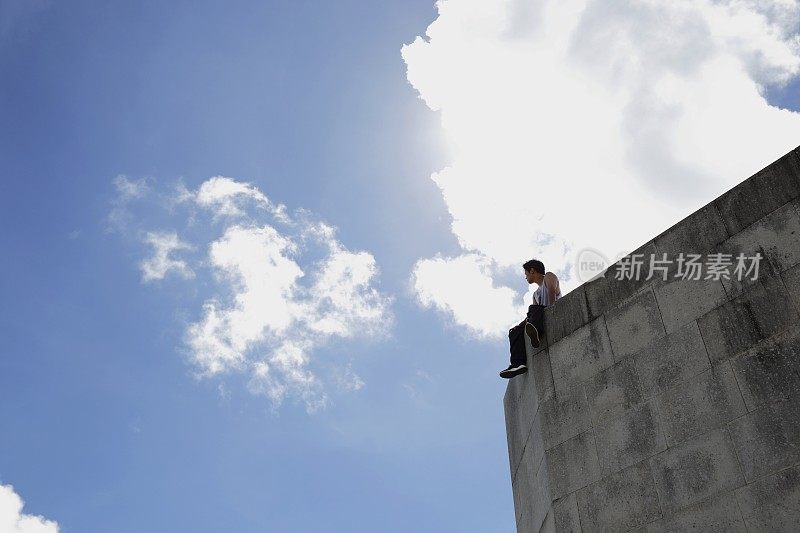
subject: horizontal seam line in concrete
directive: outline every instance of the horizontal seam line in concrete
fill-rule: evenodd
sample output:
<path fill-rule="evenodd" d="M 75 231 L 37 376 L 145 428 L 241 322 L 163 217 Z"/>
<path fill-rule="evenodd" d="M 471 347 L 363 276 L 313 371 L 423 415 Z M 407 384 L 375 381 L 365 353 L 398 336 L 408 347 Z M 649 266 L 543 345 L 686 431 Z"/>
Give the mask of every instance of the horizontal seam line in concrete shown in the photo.
<path fill-rule="evenodd" d="M 797 462 L 770 473 L 766 474 L 754 479 L 753 481 L 748 482 L 744 485 L 731 490 L 736 491 L 742 488 L 747 487 L 762 481 L 768 478 L 779 474 L 785 471 L 791 469 L 800 467 L 800 461 Z"/>
<path fill-rule="evenodd" d="M 724 240 L 719 242 L 714 246 L 718 246 L 724 242 L 739 235 L 748 230 L 752 228 L 757 224 L 761 222 L 766 218 L 790 204 L 795 203 L 795 207 L 800 207 L 796 203 L 796 201 L 800 196 L 796 196 L 763 215 L 762 216 L 733 234 L 730 234 L 729 237 Z"/>

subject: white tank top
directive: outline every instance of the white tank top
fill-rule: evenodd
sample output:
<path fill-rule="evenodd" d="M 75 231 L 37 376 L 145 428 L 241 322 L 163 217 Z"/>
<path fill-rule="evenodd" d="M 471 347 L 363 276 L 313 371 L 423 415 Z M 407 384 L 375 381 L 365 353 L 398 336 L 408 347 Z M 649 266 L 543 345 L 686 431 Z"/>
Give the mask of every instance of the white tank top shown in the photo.
<path fill-rule="evenodd" d="M 533 300 L 534 304 L 548 306 L 554 303 L 549 300 L 549 292 L 546 287 L 544 280 L 543 279 L 542 283 L 533 294 Z M 559 299 L 561 295 L 560 287 L 556 293 L 554 301 Z"/>

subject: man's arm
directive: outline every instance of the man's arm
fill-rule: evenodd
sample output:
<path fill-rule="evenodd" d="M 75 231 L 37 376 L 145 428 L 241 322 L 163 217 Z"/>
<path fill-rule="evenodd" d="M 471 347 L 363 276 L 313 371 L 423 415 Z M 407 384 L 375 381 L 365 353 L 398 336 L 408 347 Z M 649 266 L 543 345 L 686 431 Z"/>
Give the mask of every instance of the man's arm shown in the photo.
<path fill-rule="evenodd" d="M 545 273 L 545 282 L 548 292 L 549 302 L 553 302 L 555 301 L 559 286 L 559 281 L 556 275 L 551 272 Z"/>

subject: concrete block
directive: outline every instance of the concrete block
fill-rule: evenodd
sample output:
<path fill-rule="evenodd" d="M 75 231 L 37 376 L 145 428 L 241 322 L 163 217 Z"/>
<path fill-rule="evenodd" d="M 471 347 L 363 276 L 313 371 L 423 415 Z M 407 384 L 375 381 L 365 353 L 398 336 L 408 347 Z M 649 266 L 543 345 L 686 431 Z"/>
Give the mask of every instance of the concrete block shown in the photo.
<path fill-rule="evenodd" d="M 730 235 L 734 235 L 771 212 L 800 195 L 800 159 L 795 152 L 791 152 L 724 194 L 714 201 Z"/>
<path fill-rule="evenodd" d="M 663 451 L 666 447 L 665 438 L 654 403 L 653 401 L 636 406 L 629 410 L 625 415 L 607 422 L 603 425 L 595 428 L 596 442 L 599 461 L 604 475 L 617 471 Z"/>
<path fill-rule="evenodd" d="M 608 280 L 603 276 L 592 279 L 584 284 L 588 310 L 590 320 L 593 320 L 603 314 L 608 308 L 612 307 L 614 302 L 612 296 Z"/>
<path fill-rule="evenodd" d="M 793 399 L 764 406 L 731 423 L 729 427 L 746 477 L 749 482 L 800 462 L 800 398 L 794 397 Z"/>
<path fill-rule="evenodd" d="M 642 400 L 642 395 L 633 357 L 627 357 L 592 377 L 586 383 L 587 400 L 590 408 L 593 425 L 597 426 L 607 420 L 621 416 L 631 407 Z"/>
<path fill-rule="evenodd" d="M 662 277 L 655 277 L 648 279 L 651 257 L 661 258 L 654 244 L 650 241 L 627 256 L 631 262 L 635 260 L 641 265 L 638 272 L 632 274 L 631 267 L 624 265 L 625 258 L 616 262 L 607 269 L 605 276 L 611 297 L 611 306 L 621 305 L 628 299 L 645 290 L 665 283 Z"/>
<path fill-rule="evenodd" d="M 541 418 L 541 425 L 544 436 L 544 447 L 548 449 L 567 440 L 585 431 L 591 427 L 590 415 L 584 387 L 579 385 L 565 390 L 561 393 L 556 394 L 553 398 L 542 403 L 540 408 Z"/>
<path fill-rule="evenodd" d="M 655 292 L 656 297 L 666 331 L 668 333 L 675 331 L 681 326 L 691 322 L 715 308 L 723 302 L 728 299 L 725 288 L 720 280 L 694 280 L 672 279 L 670 282 L 657 288 Z"/>
<path fill-rule="evenodd" d="M 783 281 L 790 298 L 794 306 L 796 312 L 800 313 L 800 264 L 783 272 L 781 275 Z"/>
<path fill-rule="evenodd" d="M 653 291 L 648 290 L 629 300 L 621 306 L 607 312 L 605 317 L 607 329 L 615 359 L 618 360 L 644 347 L 654 339 L 664 335 L 665 331 L 661 316 Z"/>
<path fill-rule="evenodd" d="M 533 527 L 532 521 L 532 517 L 529 515 L 522 515 L 517 522 L 517 529 L 518 533 L 536 533 L 538 530 Z"/>
<path fill-rule="evenodd" d="M 708 355 L 697 323 L 690 323 L 667 335 L 656 339 L 640 350 L 633 356 L 641 390 L 644 398 L 649 398 L 674 386 L 683 381 L 702 372 L 710 367 Z"/>
<path fill-rule="evenodd" d="M 734 259 L 741 253 L 750 258 L 759 252 L 764 258 L 759 262 L 759 277 L 775 275 L 800 263 L 800 208 L 795 201 L 781 207 L 721 244 L 718 248 L 720 252 L 731 254 Z M 731 280 L 723 280 L 729 295 L 738 295 L 756 282 L 748 279 L 738 280 L 738 276 L 732 276 Z"/>
<path fill-rule="evenodd" d="M 741 488 L 736 491 L 739 506 L 744 516 L 745 523 L 750 531 L 767 531 L 793 533 L 797 531 L 800 524 L 800 466 L 793 466 Z"/>
<path fill-rule="evenodd" d="M 622 531 L 645 524 L 660 518 L 661 514 L 658 497 L 653 484 L 653 476 L 648 462 L 641 462 L 609 476 L 578 491 L 577 500 L 582 529 L 587 532 L 598 531 Z"/>
<path fill-rule="evenodd" d="M 553 397 L 555 391 L 550 359 L 548 350 L 544 350 L 528 358 L 528 364 L 529 370 L 528 374 L 532 376 L 537 398 L 540 403 Z"/>
<path fill-rule="evenodd" d="M 760 344 L 732 360 L 731 364 L 744 400 L 748 410 L 752 410 L 763 404 L 782 399 L 787 399 L 800 393 L 800 330 L 792 328 Z"/>
<path fill-rule="evenodd" d="M 667 253 L 669 258 L 676 257 L 680 253 L 698 253 L 702 254 L 714 249 L 718 244 L 726 240 L 729 236 L 725 224 L 716 207 L 711 203 L 701 208 L 661 234 L 654 241 L 658 253 Z"/>
<path fill-rule="evenodd" d="M 745 413 L 746 409 L 730 365 L 726 363 L 706 371 L 679 387 L 666 392 L 657 397 L 658 406 L 663 422 L 667 446 L 672 446 L 693 436 L 704 433 L 710 429 L 721 426 Z"/>
<path fill-rule="evenodd" d="M 550 487 L 553 498 L 558 498 L 583 487 L 599 479 L 601 474 L 593 432 L 588 430 L 546 451 Z"/>
<path fill-rule="evenodd" d="M 589 316 L 585 290 L 584 286 L 580 286 L 566 294 L 552 305 L 545 309 L 545 327 L 550 345 L 552 345 L 590 321 Z"/>
<path fill-rule="evenodd" d="M 718 428 L 667 450 L 650 459 L 656 487 L 664 514 L 668 515 L 688 506 L 720 493 L 726 492 L 744 485 L 744 478 L 735 454 L 732 441 L 725 428 Z"/>
<path fill-rule="evenodd" d="M 589 378 L 601 370 L 610 366 L 613 362 L 613 354 L 605 323 L 605 319 L 601 317 L 583 326 L 571 334 L 550 347 L 549 351 L 556 391 L 561 391 L 572 384 L 580 382 Z"/>
<path fill-rule="evenodd" d="M 548 475 L 547 458 L 543 457 L 537 462 L 534 454 L 525 453 L 523 457 L 517 479 L 519 497 L 518 508 L 519 524 L 523 531 L 534 531 L 538 532 L 551 506 L 552 500 Z"/>
<path fill-rule="evenodd" d="M 542 432 L 539 415 L 537 414 L 532 427 L 530 436 L 523 450 L 517 467 L 512 477 L 512 492 L 517 519 L 520 518 L 524 505 L 522 500 L 529 499 L 531 487 L 534 486 L 533 481 L 537 481 L 535 476 L 541 464 L 544 457 L 544 447 L 542 437 Z M 540 482 L 547 482 L 546 478 L 545 480 L 537 480 Z"/>
<path fill-rule="evenodd" d="M 511 475 L 513 479 L 517 469 L 533 423 L 538 409 L 538 402 L 533 384 L 533 379 L 530 372 L 509 380 L 504 398 L 504 408 Z"/>
<path fill-rule="evenodd" d="M 765 278 L 741 295 L 725 303 L 697 320 L 712 364 L 716 364 L 749 349 L 759 342 L 786 329 L 789 325 L 798 321 L 797 314 L 781 281 L 775 278 Z"/>
<path fill-rule="evenodd" d="M 554 515 L 551 507 L 551 509 L 548 512 L 542 525 L 538 533 L 556 533 L 556 529 L 554 521 Z"/>
<path fill-rule="evenodd" d="M 570 494 L 554 501 L 552 506 L 553 510 L 554 526 L 554 530 L 560 532 L 573 532 L 577 533 L 581 532 L 580 518 L 578 510 L 576 492 Z"/>
<path fill-rule="evenodd" d="M 733 491 L 708 499 L 689 507 L 661 520 L 654 522 L 639 530 L 640 532 L 655 533 L 682 533 L 688 531 L 696 531 L 706 533 L 746 533 L 747 531 Z"/>

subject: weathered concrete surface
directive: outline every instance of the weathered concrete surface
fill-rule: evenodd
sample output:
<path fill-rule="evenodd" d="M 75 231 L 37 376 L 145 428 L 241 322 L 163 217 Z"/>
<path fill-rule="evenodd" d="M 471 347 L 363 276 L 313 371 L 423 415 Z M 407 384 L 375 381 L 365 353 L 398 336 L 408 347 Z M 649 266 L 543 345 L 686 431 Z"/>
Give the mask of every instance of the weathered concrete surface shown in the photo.
<path fill-rule="evenodd" d="M 549 352 L 553 378 L 556 391 L 562 391 L 568 388 L 573 384 L 584 380 L 612 364 L 614 359 L 604 318 L 602 317 L 583 326 L 551 347 Z"/>
<path fill-rule="evenodd" d="M 545 328 L 548 332 L 548 337 L 551 343 L 555 343 L 571 333 L 586 323 L 589 319 L 588 306 L 583 287 L 579 287 L 565 295 L 561 298 L 562 304 L 557 307 L 553 306 L 545 310 Z"/>
<path fill-rule="evenodd" d="M 724 219 L 729 234 L 734 235 L 740 232 L 756 221 L 771 213 L 791 200 L 800 196 L 800 180 L 796 177 L 800 176 L 800 159 L 796 149 L 735 187 L 713 202 Z"/>
<path fill-rule="evenodd" d="M 800 398 L 794 397 L 787 401 L 780 401 L 766 405 L 731 423 L 730 427 L 740 461 L 748 482 L 800 462 Z"/>
<path fill-rule="evenodd" d="M 668 335 L 655 339 L 631 357 L 634 359 L 640 388 L 645 399 L 669 390 L 684 381 L 710 368 L 710 364 L 708 356 L 699 328 L 696 323 L 692 323 Z"/>
<path fill-rule="evenodd" d="M 797 325 L 798 317 L 781 278 L 768 277 L 758 281 L 756 285 L 750 288 L 741 295 L 725 303 L 698 319 L 698 323 L 712 364 L 716 364 L 745 350 L 749 349 L 759 342 L 785 330 L 791 324 Z"/>
<path fill-rule="evenodd" d="M 747 530 L 734 494 L 730 492 L 707 499 L 697 504 L 675 513 L 668 518 L 651 523 L 638 531 L 649 533 L 682 533 L 688 531 L 730 533 L 746 533 Z"/>
<path fill-rule="evenodd" d="M 633 357 L 628 357 L 610 367 L 603 370 L 590 377 L 586 381 L 586 391 L 592 422 L 596 427 L 606 421 L 620 416 L 643 399 Z"/>
<path fill-rule="evenodd" d="M 737 490 L 736 494 L 740 508 L 749 531 L 771 531 L 796 532 L 800 523 L 800 467 L 795 466 L 781 471 Z"/>
<path fill-rule="evenodd" d="M 745 406 L 732 371 L 729 364 L 725 363 L 710 369 L 686 381 L 681 387 L 666 392 L 656 398 L 664 428 L 667 445 L 673 446 L 689 438 L 725 424 L 745 413 Z"/>
<path fill-rule="evenodd" d="M 719 428 L 668 449 L 650 460 L 662 510 L 668 514 L 717 494 L 729 491 L 744 485 L 744 479 L 736 455 L 733 443 L 725 428 Z"/>
<path fill-rule="evenodd" d="M 552 496 L 558 498 L 577 490 L 600 478 L 600 469 L 593 432 L 586 431 L 557 445 L 546 451 L 548 470 Z"/>
<path fill-rule="evenodd" d="M 644 347 L 654 339 L 664 335 L 665 329 L 653 290 L 647 290 L 634 297 L 624 305 L 608 311 L 605 315 L 607 327 L 614 355 L 618 359 L 630 354 Z"/>
<path fill-rule="evenodd" d="M 753 411 L 757 406 L 783 399 L 789 399 L 800 393 L 800 330 L 791 329 L 778 335 L 733 359 L 731 364 L 743 398 L 748 410 Z"/>
<path fill-rule="evenodd" d="M 666 332 L 673 332 L 684 325 L 692 323 L 697 319 L 715 308 L 727 299 L 727 293 L 721 280 L 701 280 L 691 283 L 680 280 L 671 281 L 655 290 L 656 297 Z"/>
<path fill-rule="evenodd" d="M 577 504 L 576 492 L 573 492 L 567 496 L 553 501 L 554 530 L 559 531 L 581 531 L 579 511 Z"/>
<path fill-rule="evenodd" d="M 599 458 L 603 474 L 609 474 L 640 461 L 664 450 L 666 446 L 664 431 L 657 412 L 655 402 L 652 401 L 635 406 L 621 416 L 595 428 L 596 439 Z"/>
<path fill-rule="evenodd" d="M 655 490 L 652 472 L 646 461 L 610 475 L 591 485 L 578 491 L 577 498 L 580 519 L 582 529 L 588 531 L 621 531 L 645 524 L 662 516 L 658 496 Z"/>
<path fill-rule="evenodd" d="M 757 280 L 713 279 L 613 279 L 619 262 L 606 273 L 570 293 L 546 311 L 546 331 L 541 348 L 534 350 L 527 344 L 530 373 L 510 381 L 504 401 L 511 475 L 518 532 L 585 531 L 797 531 L 800 520 L 800 155 L 798 148 L 633 252 L 641 254 L 719 253 L 764 255 Z"/>
<path fill-rule="evenodd" d="M 584 386 L 578 385 L 542 403 L 541 412 L 544 448 L 549 449 L 591 428 L 590 414 Z"/>

